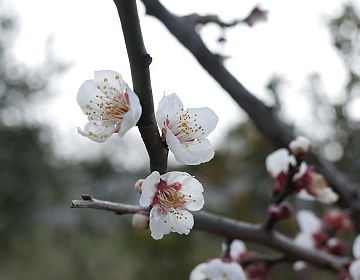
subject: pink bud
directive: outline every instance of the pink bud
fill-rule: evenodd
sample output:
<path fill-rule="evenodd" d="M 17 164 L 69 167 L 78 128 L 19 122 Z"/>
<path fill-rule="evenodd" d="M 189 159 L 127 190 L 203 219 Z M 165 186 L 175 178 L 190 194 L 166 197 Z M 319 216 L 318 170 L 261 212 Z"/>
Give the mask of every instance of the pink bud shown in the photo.
<path fill-rule="evenodd" d="M 335 255 L 342 256 L 346 255 L 346 247 L 345 243 L 341 240 L 337 238 L 332 238 L 328 240 L 326 244 L 328 252 Z"/>
<path fill-rule="evenodd" d="M 270 205 L 269 206 L 267 210 L 267 214 L 271 220 L 276 221 L 282 220 L 281 219 L 281 214 L 280 207 L 278 205 L 272 204 Z"/>
<path fill-rule="evenodd" d="M 293 210 L 292 212 L 292 207 L 289 205 L 291 204 L 289 204 L 285 202 L 286 203 L 283 203 L 279 204 L 280 211 L 281 217 L 281 219 L 288 219 L 292 216 Z"/>

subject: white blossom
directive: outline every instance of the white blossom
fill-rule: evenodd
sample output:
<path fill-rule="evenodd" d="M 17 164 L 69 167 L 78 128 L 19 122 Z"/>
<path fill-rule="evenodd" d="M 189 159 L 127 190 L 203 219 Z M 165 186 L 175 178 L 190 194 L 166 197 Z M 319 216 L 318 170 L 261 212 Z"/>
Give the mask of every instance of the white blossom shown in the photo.
<path fill-rule="evenodd" d="M 217 116 L 210 108 L 194 108 L 184 109 L 181 101 L 176 94 L 172 94 L 163 97 L 159 104 L 156 114 L 156 120 L 162 132 L 162 135 L 166 141 L 167 144 L 174 155 L 176 160 L 181 164 L 194 165 L 209 161 L 214 157 L 214 150 L 208 139 L 205 138 L 216 128 L 218 120 Z"/>
<path fill-rule="evenodd" d="M 289 147 L 292 153 L 296 155 L 306 154 L 309 150 L 310 146 L 310 142 L 307 138 L 302 136 L 298 136 L 296 139 L 290 142 Z"/>
<path fill-rule="evenodd" d="M 356 259 L 356 260 L 352 262 L 349 268 L 349 272 L 351 277 L 352 277 L 352 280 L 360 280 L 360 235 L 358 235 L 354 242 L 353 247 L 353 254 Z"/>
<path fill-rule="evenodd" d="M 221 259 L 214 259 L 206 263 L 202 263 L 196 266 L 191 273 L 189 280 L 247 280 L 245 273 L 243 269 L 237 262 L 233 261 L 224 261 Z"/>
<path fill-rule="evenodd" d="M 266 159 L 266 168 L 267 170 L 273 178 L 277 178 L 281 173 L 287 174 L 289 168 L 289 164 L 294 165 L 296 164 L 296 160 L 294 156 L 290 154 L 288 150 L 284 148 L 275 151 L 268 155 Z"/>
<path fill-rule="evenodd" d="M 119 136 L 123 136 L 130 128 L 136 125 L 141 115 L 142 109 L 138 97 L 128 86 L 121 77 L 119 73 L 108 70 L 103 70 L 94 72 L 95 79 L 91 80 L 86 80 L 79 89 L 77 97 L 77 101 L 82 110 L 87 117 L 89 122 L 85 125 L 84 130 L 78 128 L 78 132 L 82 135 L 87 137 L 96 142 L 103 142 L 109 138 L 113 133 L 117 133 Z"/>
<path fill-rule="evenodd" d="M 321 221 L 314 213 L 308 210 L 301 210 L 297 213 L 296 218 L 300 228 L 300 233 L 296 236 L 294 241 L 296 245 L 310 249 L 314 249 L 316 244 L 314 238 L 313 239 L 313 234 L 320 231 L 322 226 Z"/>
<path fill-rule="evenodd" d="M 155 239 L 161 239 L 163 235 L 172 232 L 176 232 L 182 234 L 188 234 L 192 228 L 194 223 L 192 214 L 188 211 L 196 211 L 201 209 L 204 203 L 203 192 L 203 187 L 200 182 L 188 174 L 183 172 L 171 172 L 161 175 L 155 170 L 145 179 L 142 185 L 142 191 L 140 201 L 140 206 L 152 206 L 150 213 L 150 224 L 151 236 Z"/>

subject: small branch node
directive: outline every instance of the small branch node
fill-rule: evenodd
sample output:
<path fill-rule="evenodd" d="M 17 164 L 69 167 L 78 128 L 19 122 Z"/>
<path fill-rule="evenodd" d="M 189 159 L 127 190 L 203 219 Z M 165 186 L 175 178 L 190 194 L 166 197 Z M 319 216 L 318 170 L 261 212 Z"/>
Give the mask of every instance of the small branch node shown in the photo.
<path fill-rule="evenodd" d="M 91 195 L 89 194 L 84 194 L 81 196 L 84 201 L 92 201 L 93 199 Z"/>

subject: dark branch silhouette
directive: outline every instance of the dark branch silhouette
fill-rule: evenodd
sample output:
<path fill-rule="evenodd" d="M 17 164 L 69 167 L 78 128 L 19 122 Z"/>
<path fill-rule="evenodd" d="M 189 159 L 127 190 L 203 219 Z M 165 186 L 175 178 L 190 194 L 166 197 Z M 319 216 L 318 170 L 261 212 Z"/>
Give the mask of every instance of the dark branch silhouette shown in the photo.
<path fill-rule="evenodd" d="M 156 18 L 164 24 L 172 35 L 176 37 L 181 44 L 191 52 L 200 64 L 230 95 L 249 116 L 260 131 L 277 146 L 287 146 L 294 136 L 290 130 L 273 112 L 271 108 L 267 107 L 264 103 L 251 93 L 225 68 L 219 55 L 213 53 L 208 49 L 191 22 L 187 21 L 185 17 L 179 17 L 170 12 L 157 0 L 141 0 L 146 8 L 146 13 Z M 345 208 L 350 208 L 356 225 L 360 232 L 360 201 L 357 195 L 356 186 L 352 183 L 331 164 L 319 156 L 313 153 L 311 156 L 313 161 L 317 163 L 320 171 L 324 176 L 330 185 L 339 195 L 339 205 Z"/>

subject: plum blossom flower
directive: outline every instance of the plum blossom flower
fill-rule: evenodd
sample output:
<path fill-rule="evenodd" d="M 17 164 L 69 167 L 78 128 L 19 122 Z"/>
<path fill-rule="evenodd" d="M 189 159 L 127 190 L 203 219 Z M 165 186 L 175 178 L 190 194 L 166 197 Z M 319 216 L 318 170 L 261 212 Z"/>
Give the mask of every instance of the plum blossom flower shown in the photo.
<path fill-rule="evenodd" d="M 132 91 L 121 77 L 119 73 L 108 70 L 94 71 L 95 80 L 86 80 L 79 89 L 77 97 L 77 101 L 82 110 L 87 117 L 89 122 L 85 125 L 84 130 L 78 128 L 78 132 L 82 135 L 87 137 L 92 140 L 98 142 L 103 142 L 109 138 L 113 133 L 117 133 L 119 136 L 123 136 L 130 128 L 136 125 L 141 115 L 142 109 L 137 95 Z"/>
<path fill-rule="evenodd" d="M 294 241 L 296 245 L 309 249 L 316 249 L 322 246 L 326 241 L 326 237 L 324 233 L 323 235 L 321 220 L 312 212 L 308 210 L 301 210 L 297 213 L 296 218 L 300 228 L 300 233 L 296 236 Z M 306 267 L 306 263 L 302 261 L 298 261 L 294 263 L 294 270 L 298 271 L 303 269 Z"/>
<path fill-rule="evenodd" d="M 232 260 L 225 260 L 217 258 L 210 261 L 206 263 L 202 263 L 196 266 L 191 273 L 189 280 L 245 280 L 247 279 L 244 271 L 240 265 L 236 262 Z"/>
<path fill-rule="evenodd" d="M 287 174 L 289 169 L 289 165 L 293 165 L 293 167 L 296 163 L 296 160 L 294 156 L 290 154 L 288 150 L 284 148 L 282 148 L 273 152 L 267 156 L 266 161 L 266 168 L 267 170 L 274 179 L 276 179 L 282 174 Z"/>
<path fill-rule="evenodd" d="M 216 127 L 218 120 L 217 116 L 210 108 L 194 108 L 184 109 L 182 102 L 176 94 L 172 94 L 163 97 L 159 104 L 156 114 L 156 120 L 162 132 L 162 136 L 173 153 L 177 161 L 182 164 L 195 165 L 211 160 L 214 156 L 214 150 L 210 143 L 206 138 Z"/>
<path fill-rule="evenodd" d="M 307 164 L 303 171 L 300 167 L 300 171 L 296 181 L 297 189 L 301 189 L 298 194 L 298 197 L 305 200 L 317 200 L 321 202 L 326 204 L 330 204 L 335 203 L 338 199 L 338 194 L 333 191 L 329 186 L 322 175 L 314 171 L 313 166 L 307 167 Z"/>
<path fill-rule="evenodd" d="M 196 211 L 201 209 L 204 203 L 203 192 L 203 187 L 200 182 L 188 174 L 183 172 L 171 172 L 161 175 L 157 171 L 153 171 L 142 183 L 142 191 L 140 201 L 140 206 L 152 206 L 150 213 L 150 224 L 151 236 L 155 239 L 161 239 L 163 235 L 172 232 L 176 232 L 182 234 L 188 234 L 192 228 L 194 223 L 192 214 L 188 211 Z"/>
<path fill-rule="evenodd" d="M 352 279 L 353 280 L 360 280 L 360 235 L 358 235 L 355 240 L 353 246 L 353 254 L 356 260 L 351 263 L 349 268 L 349 272 Z"/>
<path fill-rule="evenodd" d="M 294 156 L 290 154 L 288 150 L 284 148 L 275 151 L 268 155 L 265 162 L 267 170 L 271 177 L 276 180 L 276 184 L 274 186 L 274 191 L 275 193 L 280 191 L 284 188 L 286 184 L 288 171 L 290 166 L 296 166 L 296 160 Z"/>
<path fill-rule="evenodd" d="M 298 136 L 297 138 L 290 142 L 289 147 L 289 148 L 294 155 L 300 156 L 306 154 L 309 150 L 310 146 L 310 142 L 307 138 L 302 136 Z"/>
<path fill-rule="evenodd" d="M 295 238 L 295 244 L 310 249 L 314 249 L 320 246 L 322 242 L 320 237 L 322 230 L 322 225 L 321 221 L 312 211 L 306 210 L 301 210 L 297 212 L 296 218 L 300 228 L 300 232 Z"/>

